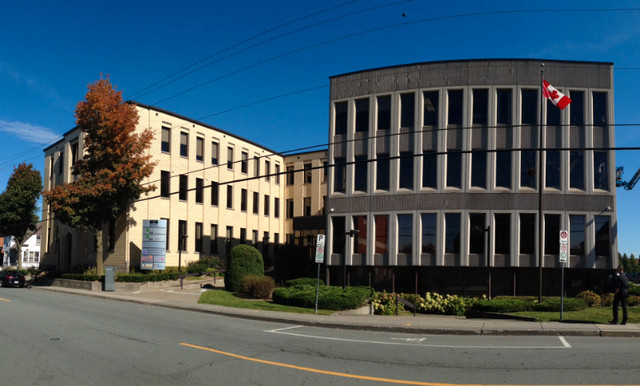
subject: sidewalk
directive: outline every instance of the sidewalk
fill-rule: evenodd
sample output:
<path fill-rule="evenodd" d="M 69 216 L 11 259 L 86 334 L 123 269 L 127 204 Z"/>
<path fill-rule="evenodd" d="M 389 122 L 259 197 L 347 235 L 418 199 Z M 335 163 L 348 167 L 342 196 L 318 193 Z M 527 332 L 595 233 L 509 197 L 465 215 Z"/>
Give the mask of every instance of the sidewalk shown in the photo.
<path fill-rule="evenodd" d="M 348 313 L 337 313 L 329 315 L 301 314 L 234 308 L 205 304 L 198 304 L 199 295 L 206 290 L 202 285 L 210 284 L 211 280 L 194 282 L 185 280 L 183 290 L 178 283 L 168 286 L 135 290 L 120 290 L 112 292 L 100 292 L 51 286 L 33 286 L 32 289 L 53 291 L 123 301 L 215 314 L 219 315 L 281 323 L 331 328 L 425 334 L 494 335 L 542 335 L 624 337 L 640 337 L 640 324 L 616 325 L 576 322 L 536 322 L 505 319 L 468 319 L 462 316 L 427 315 L 421 314 L 415 316 L 397 316 L 363 315 Z M 216 286 L 221 286 L 220 280 Z"/>

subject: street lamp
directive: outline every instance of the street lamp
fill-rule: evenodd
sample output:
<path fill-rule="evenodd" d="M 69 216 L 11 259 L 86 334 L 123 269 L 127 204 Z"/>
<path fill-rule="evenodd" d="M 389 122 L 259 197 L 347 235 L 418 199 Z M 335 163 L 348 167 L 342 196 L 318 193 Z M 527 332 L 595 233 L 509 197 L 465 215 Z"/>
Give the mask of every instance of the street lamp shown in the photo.
<path fill-rule="evenodd" d="M 486 247 L 486 265 L 488 269 L 488 296 L 490 300 L 492 297 L 492 276 L 490 260 L 490 255 L 489 257 L 490 249 L 490 239 L 491 241 L 490 232 L 490 226 L 484 227 L 477 225 L 473 225 L 471 229 L 473 232 L 486 232 L 486 239 L 485 243 Z"/>
<path fill-rule="evenodd" d="M 346 259 L 348 248 L 347 249 L 345 245 L 345 249 L 343 259 L 343 289 L 347 288 L 346 287 L 346 271 L 347 273 L 346 266 Z M 351 239 L 354 235 L 355 236 L 357 237 L 360 232 L 358 229 L 353 229 L 351 230 L 346 232 L 345 235 L 350 237 Z"/>

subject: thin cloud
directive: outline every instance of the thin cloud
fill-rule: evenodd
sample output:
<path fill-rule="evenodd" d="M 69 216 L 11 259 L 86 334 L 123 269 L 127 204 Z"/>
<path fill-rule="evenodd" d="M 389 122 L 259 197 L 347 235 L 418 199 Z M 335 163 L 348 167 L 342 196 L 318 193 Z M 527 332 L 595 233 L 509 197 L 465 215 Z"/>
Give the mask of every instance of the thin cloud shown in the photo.
<path fill-rule="evenodd" d="M 0 132 L 11 134 L 20 139 L 32 143 L 42 145 L 50 143 L 55 140 L 59 139 L 61 136 L 52 131 L 51 129 L 22 122 L 13 122 L 2 120 L 0 120 Z"/>

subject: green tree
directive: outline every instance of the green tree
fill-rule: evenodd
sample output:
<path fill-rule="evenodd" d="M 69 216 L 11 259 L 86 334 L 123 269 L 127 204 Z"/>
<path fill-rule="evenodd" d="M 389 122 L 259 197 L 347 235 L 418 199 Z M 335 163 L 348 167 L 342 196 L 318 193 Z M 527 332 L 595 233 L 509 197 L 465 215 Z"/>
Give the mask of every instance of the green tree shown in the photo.
<path fill-rule="evenodd" d="M 77 178 L 74 182 L 57 186 L 53 189 L 44 193 L 44 197 L 51 206 L 55 219 L 75 227 L 87 227 L 93 232 L 96 244 L 96 268 L 99 274 L 103 273 L 104 254 L 103 249 L 103 232 L 109 224 L 121 215 L 127 215 L 132 203 L 144 193 L 154 190 L 156 186 L 143 186 L 142 181 L 151 175 L 154 165 L 148 152 L 154 134 L 149 127 L 139 133 L 135 132 L 138 121 L 137 110 L 133 104 L 123 103 L 121 92 L 114 89 L 108 77 L 89 84 L 85 100 L 79 102 L 75 112 L 77 126 L 84 134 L 84 156 L 73 165 Z"/>
<path fill-rule="evenodd" d="M 10 236 L 14 237 L 17 245 L 18 255 L 18 267 L 22 269 L 22 260 L 20 253 L 22 245 L 28 234 L 36 230 L 36 225 L 38 221 L 37 209 L 37 202 L 42 190 L 42 180 L 40 172 L 34 168 L 32 164 L 21 163 L 14 170 L 7 183 L 6 189 L 0 196 L 0 234 L 6 237 Z"/>
<path fill-rule="evenodd" d="M 629 263 L 629 258 L 625 252 L 621 257 L 620 253 L 618 253 L 619 265 L 621 265 L 626 273 L 627 271 L 628 273 Z"/>

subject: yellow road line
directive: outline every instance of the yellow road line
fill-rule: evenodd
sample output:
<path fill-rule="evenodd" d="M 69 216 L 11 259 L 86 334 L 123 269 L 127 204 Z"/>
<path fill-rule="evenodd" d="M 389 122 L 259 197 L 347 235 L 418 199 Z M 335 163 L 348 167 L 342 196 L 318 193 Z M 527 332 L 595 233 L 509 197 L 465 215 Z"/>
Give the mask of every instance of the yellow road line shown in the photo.
<path fill-rule="evenodd" d="M 1 301 L 10 302 L 12 301 L 7 299 L 1 298 L 0 299 Z"/>
<path fill-rule="evenodd" d="M 431 386 L 450 386 L 455 384 L 436 383 L 430 382 L 422 382 L 403 380 L 392 379 L 350 374 L 323 370 L 293 365 L 289 364 L 258 359 L 239 355 L 196 345 L 185 343 L 179 343 L 184 346 L 194 348 L 219 354 L 239 359 L 271 365 L 289 368 L 304 371 L 322 374 L 355 379 L 398 384 Z M 474 386 L 472 385 L 464 385 L 467 386 Z"/>

